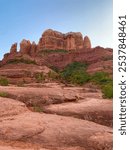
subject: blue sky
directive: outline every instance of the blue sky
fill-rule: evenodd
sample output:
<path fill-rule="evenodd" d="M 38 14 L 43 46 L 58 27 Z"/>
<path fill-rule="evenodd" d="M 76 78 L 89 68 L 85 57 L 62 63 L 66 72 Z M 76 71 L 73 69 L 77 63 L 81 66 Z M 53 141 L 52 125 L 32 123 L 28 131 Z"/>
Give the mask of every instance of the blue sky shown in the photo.
<path fill-rule="evenodd" d="M 105 47 L 112 47 L 112 35 L 113 25 L 112 18 L 113 14 L 112 5 L 112 0 L 0 0 L 0 59 L 2 59 L 4 53 L 9 52 L 11 45 L 16 42 L 19 44 L 22 39 L 27 39 L 31 41 L 35 41 L 37 43 L 43 32 L 44 31 L 49 28 L 65 33 L 70 31 L 77 32 L 82 32 L 83 36 L 88 35 L 92 43 L 92 48 L 99 45 Z"/>

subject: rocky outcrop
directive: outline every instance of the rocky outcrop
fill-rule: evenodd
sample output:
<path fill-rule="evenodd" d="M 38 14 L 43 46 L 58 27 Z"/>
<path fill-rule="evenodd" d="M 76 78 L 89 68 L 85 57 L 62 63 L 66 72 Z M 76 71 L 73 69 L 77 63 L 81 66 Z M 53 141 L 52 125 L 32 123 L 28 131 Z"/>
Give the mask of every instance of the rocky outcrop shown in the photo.
<path fill-rule="evenodd" d="M 15 54 L 17 51 L 17 43 L 14 43 L 11 47 L 10 52 L 11 54 Z"/>
<path fill-rule="evenodd" d="M 37 55 L 36 54 L 37 46 L 35 42 L 32 42 L 31 47 L 30 55 L 33 56 Z"/>
<path fill-rule="evenodd" d="M 90 64 L 97 63 L 98 61 L 99 65 L 101 61 L 106 61 L 111 60 L 112 62 L 112 48 L 111 50 L 106 48 L 106 49 L 102 47 L 98 47 L 100 46 L 94 48 L 88 49 L 82 49 L 78 51 L 65 54 L 51 54 L 46 57 L 45 58 L 45 59 L 48 64 L 46 64 L 46 65 L 50 64 L 60 69 L 62 69 L 69 64 L 75 61 L 78 62 L 85 62 L 90 65 Z M 105 67 L 110 67 L 107 63 L 107 66 Z M 102 62 L 102 68 L 103 66 L 104 62 L 103 64 Z M 44 62 L 43 63 L 44 65 Z"/>
<path fill-rule="evenodd" d="M 23 39 L 20 44 L 20 53 L 25 54 L 29 54 L 31 49 L 31 42 L 28 40 Z"/>
<path fill-rule="evenodd" d="M 64 34 L 60 32 L 52 30 L 53 29 L 49 29 L 45 31 L 42 35 L 42 36 L 39 41 L 38 46 L 38 50 L 51 49 L 55 50 L 56 49 L 74 50 L 83 48 L 84 46 L 84 42 L 82 34 L 79 32 L 71 32 Z M 89 39 L 87 38 L 85 38 L 85 47 L 90 48 L 91 48 L 91 44 Z"/>
<path fill-rule="evenodd" d="M 17 57 L 21 57 L 27 55 L 32 57 L 36 57 L 39 53 L 40 51 L 49 50 L 75 50 L 86 49 L 90 49 L 91 47 L 91 42 L 89 38 L 86 36 L 83 40 L 83 37 L 81 33 L 79 32 L 69 32 L 65 34 L 61 33 L 62 32 L 55 31 L 51 29 L 49 29 L 44 32 L 43 32 L 42 36 L 37 44 L 34 42 L 31 43 L 29 40 L 23 39 L 20 44 L 20 49 L 21 50 L 17 51 L 17 43 L 15 43 L 11 46 L 10 51 L 10 53 L 5 54 L 3 59 L 0 65 L 7 64 L 5 63 L 13 59 L 17 59 Z"/>
<path fill-rule="evenodd" d="M 85 36 L 84 38 L 83 47 L 86 48 L 91 48 L 91 42 L 88 36 Z"/>

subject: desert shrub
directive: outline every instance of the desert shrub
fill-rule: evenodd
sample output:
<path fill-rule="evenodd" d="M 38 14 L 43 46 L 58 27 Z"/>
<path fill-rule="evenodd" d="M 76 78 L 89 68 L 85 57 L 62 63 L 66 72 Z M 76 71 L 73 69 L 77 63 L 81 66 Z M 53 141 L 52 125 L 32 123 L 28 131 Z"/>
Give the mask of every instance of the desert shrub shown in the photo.
<path fill-rule="evenodd" d="M 54 66 L 50 66 L 51 69 L 56 72 L 59 73 L 59 69 L 58 68 Z"/>
<path fill-rule="evenodd" d="M 112 98 L 113 96 L 113 82 L 111 78 L 110 78 L 108 73 L 102 72 L 96 72 L 95 74 L 91 76 L 91 81 L 95 83 L 100 86 L 101 89 L 103 94 L 103 98 Z"/>
<path fill-rule="evenodd" d="M 38 83 L 40 83 L 44 81 L 45 79 L 45 75 L 41 72 L 37 73 L 36 72 L 35 78 Z"/>
<path fill-rule="evenodd" d="M 113 87 L 112 83 L 107 83 L 106 85 L 102 86 L 103 99 L 104 98 L 113 98 Z"/>
<path fill-rule="evenodd" d="M 109 76 L 109 74 L 105 72 L 96 72 L 95 74 L 91 76 L 91 81 L 95 82 L 97 84 L 101 85 L 111 82 L 112 80 Z"/>
<path fill-rule="evenodd" d="M 43 111 L 42 107 L 38 106 L 35 104 L 33 106 L 33 110 L 36 112 L 43 112 Z"/>
<path fill-rule="evenodd" d="M 73 84 L 77 84 L 82 85 L 90 80 L 90 76 L 83 70 L 78 70 L 73 72 L 72 72 L 70 76 L 68 77 L 68 81 Z"/>
<path fill-rule="evenodd" d="M 0 85 L 3 86 L 8 86 L 9 82 L 7 78 L 6 77 L 2 77 L 1 75 L 0 80 Z"/>
<path fill-rule="evenodd" d="M 8 97 L 8 93 L 6 92 L 0 92 L 0 97 Z"/>
<path fill-rule="evenodd" d="M 53 71 L 49 71 L 48 73 L 48 77 L 52 79 L 53 80 L 59 79 L 59 74 Z"/>
<path fill-rule="evenodd" d="M 75 84 L 77 84 L 81 85 L 89 81 L 89 76 L 86 72 L 86 70 L 87 64 L 78 62 L 72 62 L 74 63 L 70 64 L 66 67 L 65 68 L 60 74 L 62 78 L 68 82 Z"/>
<path fill-rule="evenodd" d="M 31 64 L 35 64 L 37 63 L 33 60 L 26 59 L 22 58 L 18 59 L 13 59 L 8 61 L 7 63 L 10 64 L 16 64 L 20 63 Z"/>

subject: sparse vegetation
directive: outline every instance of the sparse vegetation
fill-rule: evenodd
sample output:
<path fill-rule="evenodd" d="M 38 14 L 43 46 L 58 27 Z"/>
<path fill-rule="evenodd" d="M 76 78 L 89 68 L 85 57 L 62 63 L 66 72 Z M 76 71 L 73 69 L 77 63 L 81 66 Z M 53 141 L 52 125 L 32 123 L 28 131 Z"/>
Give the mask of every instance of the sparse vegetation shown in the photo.
<path fill-rule="evenodd" d="M 8 93 L 6 92 L 0 92 L 0 97 L 8 97 Z"/>
<path fill-rule="evenodd" d="M 103 86 L 102 87 L 103 98 L 113 98 L 113 84 L 112 83 L 108 83 Z"/>
<path fill-rule="evenodd" d="M 91 82 L 98 85 L 101 88 L 103 95 L 104 98 L 112 98 L 113 96 L 113 82 L 111 78 L 110 78 L 108 73 L 102 72 L 96 72 L 95 74 L 91 75 L 90 75 L 86 72 L 87 64 L 78 62 L 75 62 L 71 64 L 66 67 L 65 68 L 61 73 L 60 71 L 61 78 L 69 83 L 75 84 L 82 85 L 88 82 Z"/>
<path fill-rule="evenodd" d="M 39 53 L 44 55 L 54 53 L 68 53 L 68 50 L 60 49 L 55 50 L 43 49 L 45 50 L 41 50 Z"/>
<path fill-rule="evenodd" d="M 49 71 L 48 76 L 50 78 L 53 80 L 55 80 L 59 79 L 59 74 L 53 71 Z"/>
<path fill-rule="evenodd" d="M 87 75 L 86 70 L 87 64 L 78 62 L 75 62 L 69 65 L 60 73 L 62 78 L 68 82 L 73 84 L 77 84 L 82 85 L 87 82 L 88 82 L 90 78 L 88 74 Z"/>
<path fill-rule="evenodd" d="M 103 85 L 112 81 L 112 79 L 110 78 L 108 73 L 104 72 L 96 72 L 95 74 L 91 76 L 91 81 L 97 84 L 102 85 Z"/>
<path fill-rule="evenodd" d="M 33 110 L 36 112 L 43 112 L 43 108 L 39 107 L 41 106 L 33 105 Z"/>
<path fill-rule="evenodd" d="M 5 77 L 0 76 L 0 85 L 3 86 L 8 86 L 9 82 L 7 78 Z"/>
<path fill-rule="evenodd" d="M 110 78 L 108 73 L 102 72 L 96 72 L 95 74 L 91 76 L 91 81 L 95 83 L 100 86 L 103 94 L 103 98 L 112 98 L 113 96 L 113 82 L 111 78 Z"/>
<path fill-rule="evenodd" d="M 26 59 L 22 58 L 18 59 L 13 59 L 8 61 L 7 64 L 16 64 L 20 63 L 31 64 L 35 64 L 37 63 L 33 60 Z"/>
<path fill-rule="evenodd" d="M 60 72 L 58 68 L 54 66 L 50 66 L 51 69 L 58 73 Z"/>
<path fill-rule="evenodd" d="M 44 76 L 43 72 L 38 72 L 40 73 L 36 73 L 35 78 L 37 83 L 42 83 L 45 79 L 45 74 Z"/>

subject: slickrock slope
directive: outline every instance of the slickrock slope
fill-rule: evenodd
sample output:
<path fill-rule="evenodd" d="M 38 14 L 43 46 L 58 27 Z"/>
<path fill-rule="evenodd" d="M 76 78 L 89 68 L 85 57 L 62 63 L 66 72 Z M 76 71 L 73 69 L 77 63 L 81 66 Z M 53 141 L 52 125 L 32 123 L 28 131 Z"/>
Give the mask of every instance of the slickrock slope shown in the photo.
<path fill-rule="evenodd" d="M 112 125 L 106 123 L 106 119 L 112 123 L 112 102 L 109 100 L 102 100 L 100 91 L 96 91 L 92 93 L 88 91 L 91 90 L 87 88 L 85 89 L 81 87 L 67 87 L 56 84 L 45 84 L 42 88 L 22 87 L 0 87 L 0 93 L 5 92 L 8 98 L 4 98 L 0 97 L 0 103 L 1 101 L 0 109 L 1 113 L 0 120 L 0 144 L 3 149 L 8 148 L 16 150 L 20 150 L 24 149 L 31 150 L 36 149 L 41 150 L 45 148 L 49 150 L 103 150 L 112 150 L 112 128 L 100 124 L 111 126 Z M 60 103 L 53 106 L 52 103 Z M 109 117 L 104 118 L 107 114 Z M 95 95 L 95 99 L 91 97 Z M 95 119 L 93 117 L 95 113 Z M 83 115 L 85 117 L 79 117 Z M 53 89 L 55 85 L 55 90 Z M 105 106 L 103 109 L 103 105 Z M 98 119 L 98 121 L 95 120 Z"/>

